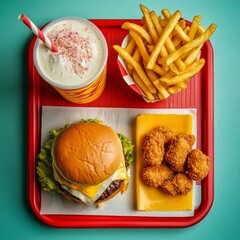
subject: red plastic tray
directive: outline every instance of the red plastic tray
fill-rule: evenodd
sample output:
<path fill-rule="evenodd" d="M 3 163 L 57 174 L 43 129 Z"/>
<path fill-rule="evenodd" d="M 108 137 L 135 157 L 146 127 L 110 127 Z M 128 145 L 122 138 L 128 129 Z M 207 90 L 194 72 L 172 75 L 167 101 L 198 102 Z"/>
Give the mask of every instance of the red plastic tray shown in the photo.
<path fill-rule="evenodd" d="M 100 98 L 94 102 L 82 105 L 77 105 L 66 101 L 49 85 L 40 77 L 33 63 L 33 47 L 36 40 L 36 36 L 31 40 L 28 55 L 28 126 L 28 196 L 30 205 L 36 216 L 42 221 L 52 226 L 59 227 L 77 227 L 81 228 L 100 227 L 124 227 L 128 228 L 145 227 L 153 228 L 168 227 L 187 227 L 195 224 L 202 220 L 208 213 L 212 205 L 214 196 L 214 103 L 213 50 L 210 41 L 205 42 L 202 51 L 202 55 L 205 59 L 206 63 L 202 71 L 189 81 L 187 89 L 178 93 L 163 101 L 152 103 L 147 103 L 125 83 L 121 76 L 117 63 L 117 54 L 112 47 L 113 44 L 120 44 L 127 33 L 126 30 L 122 30 L 121 25 L 127 20 L 90 20 L 100 28 L 107 40 L 109 49 L 107 81 L 106 89 Z M 210 156 L 211 162 L 210 171 L 208 175 L 202 182 L 202 198 L 201 205 L 194 212 L 194 216 L 190 217 L 148 217 L 126 216 L 94 216 L 72 215 L 40 215 L 40 203 L 41 199 L 40 190 L 40 186 L 38 183 L 35 169 L 36 165 L 36 158 L 40 148 L 41 112 L 41 107 L 45 105 L 52 106 L 117 107 L 130 108 L 193 108 L 197 109 L 197 147 L 203 150 L 206 154 Z M 139 23 L 139 20 L 130 20 L 133 22 Z"/>

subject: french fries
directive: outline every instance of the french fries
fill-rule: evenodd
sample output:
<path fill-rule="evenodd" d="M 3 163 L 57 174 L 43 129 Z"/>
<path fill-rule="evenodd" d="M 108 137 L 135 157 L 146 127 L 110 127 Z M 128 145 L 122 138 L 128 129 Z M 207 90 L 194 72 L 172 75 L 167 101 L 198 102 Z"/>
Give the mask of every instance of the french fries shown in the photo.
<path fill-rule="evenodd" d="M 176 11 L 173 15 L 173 16 L 169 21 L 167 25 L 163 31 L 156 44 L 153 50 L 153 51 L 150 56 L 149 61 L 147 64 L 147 68 L 149 69 L 153 69 L 153 67 L 156 61 L 163 46 L 166 41 L 166 40 L 169 36 L 175 27 L 177 23 L 181 17 L 181 15 L 179 11 Z"/>
<path fill-rule="evenodd" d="M 211 24 L 206 30 L 200 23 L 202 16 L 194 16 L 190 27 L 182 17 L 181 12 L 177 10 L 172 15 L 168 9 L 161 10 L 162 16 L 158 16 L 155 11 L 151 11 L 145 6 L 141 4 L 140 8 L 142 12 L 142 24 L 138 24 L 129 22 L 125 22 L 121 28 L 129 30 L 129 42 L 126 47 L 115 45 L 113 47 L 124 60 L 126 64 L 127 69 L 133 80 L 142 92 L 145 98 L 151 102 L 157 100 L 166 98 L 179 91 L 187 88 L 187 81 L 199 72 L 204 67 L 205 59 L 201 58 L 201 50 L 204 44 L 212 35 L 216 29 L 216 24 Z"/>
<path fill-rule="evenodd" d="M 162 76 L 161 81 L 168 86 L 171 85 L 176 85 L 182 82 L 186 81 L 192 77 L 201 70 L 205 63 L 205 61 L 204 59 L 200 59 L 196 61 L 191 65 L 190 64 L 189 68 L 184 71 L 180 74 L 173 77 L 163 77 Z"/>
<path fill-rule="evenodd" d="M 151 93 L 155 93 L 157 92 L 151 81 L 149 79 L 145 72 L 139 63 L 124 49 L 119 46 L 115 45 L 114 48 L 125 61 L 131 65 L 132 65 L 133 69 L 136 71 L 140 78 L 146 86 Z"/>

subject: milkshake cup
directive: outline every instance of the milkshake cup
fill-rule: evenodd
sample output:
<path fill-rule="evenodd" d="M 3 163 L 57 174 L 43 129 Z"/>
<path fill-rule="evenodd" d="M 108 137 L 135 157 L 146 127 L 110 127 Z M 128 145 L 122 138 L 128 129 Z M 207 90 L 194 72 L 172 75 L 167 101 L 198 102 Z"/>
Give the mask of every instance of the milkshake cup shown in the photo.
<path fill-rule="evenodd" d="M 41 77 L 59 92 L 62 97 L 71 102 L 79 104 L 82 104 L 94 101 L 101 95 L 105 88 L 107 67 L 108 49 L 106 40 L 101 32 L 94 24 L 87 20 L 77 17 L 70 17 L 55 20 L 46 25 L 42 31 L 57 47 L 59 51 L 55 52 L 51 51 L 40 39 L 36 40 L 33 53 L 34 63 Z"/>

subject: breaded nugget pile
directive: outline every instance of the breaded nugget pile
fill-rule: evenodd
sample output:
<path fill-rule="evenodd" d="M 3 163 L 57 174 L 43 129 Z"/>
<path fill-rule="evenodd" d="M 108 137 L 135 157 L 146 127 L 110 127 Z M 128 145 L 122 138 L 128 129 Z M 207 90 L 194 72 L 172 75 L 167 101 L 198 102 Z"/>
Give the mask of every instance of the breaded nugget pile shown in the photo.
<path fill-rule="evenodd" d="M 200 149 L 192 149 L 196 139 L 194 135 L 182 133 L 175 135 L 173 133 L 168 127 L 160 126 L 147 133 L 145 136 L 143 144 L 143 158 L 147 164 L 142 170 L 142 178 L 145 184 L 155 187 L 160 187 L 165 192 L 171 195 L 186 195 L 193 187 L 193 180 L 201 180 L 208 175 L 210 164 L 210 159 Z"/>

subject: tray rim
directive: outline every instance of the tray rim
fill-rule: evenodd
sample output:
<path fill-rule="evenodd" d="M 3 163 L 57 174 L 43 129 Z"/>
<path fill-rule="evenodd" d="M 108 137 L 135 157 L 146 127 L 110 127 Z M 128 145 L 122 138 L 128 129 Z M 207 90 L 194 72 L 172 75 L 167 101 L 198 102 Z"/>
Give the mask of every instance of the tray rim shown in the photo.
<path fill-rule="evenodd" d="M 207 101 L 205 103 L 208 107 L 209 111 L 205 112 L 206 116 L 205 126 L 209 134 L 204 134 L 205 138 L 204 141 L 207 141 L 206 148 L 207 152 L 210 152 L 212 156 L 212 164 L 207 179 L 203 182 L 204 186 L 202 189 L 202 198 L 201 205 L 196 209 L 193 217 L 165 217 L 123 216 L 75 215 L 58 215 L 50 214 L 44 215 L 40 214 L 40 210 L 39 206 L 40 196 L 37 197 L 35 185 L 36 183 L 36 175 L 34 169 L 36 164 L 30 161 L 30 156 L 36 156 L 39 144 L 39 136 L 38 134 L 40 126 L 41 106 L 39 97 L 37 100 L 34 96 L 35 91 L 39 93 L 36 84 L 31 83 L 31 68 L 28 69 L 28 199 L 30 207 L 39 220 L 53 227 L 72 228 L 117 228 L 121 227 L 128 228 L 139 228 L 143 227 L 148 228 L 180 228 L 193 226 L 205 218 L 212 206 L 214 199 L 214 126 L 214 79 L 213 50 L 211 42 L 208 40 L 205 44 L 207 55 L 210 60 L 207 67 L 211 69 L 211 71 L 207 71 L 208 83 L 208 88 L 206 88 Z M 129 21 L 139 23 L 140 19 L 89 19 L 99 27 L 104 27 L 108 26 L 114 28 L 119 28 L 124 21 Z M 33 37 L 30 42 L 28 50 L 28 67 L 34 65 L 33 61 L 31 61 L 33 45 L 37 37 Z M 29 148 L 29 143 L 34 147 L 35 148 Z M 37 127 L 37 131 L 31 131 Z"/>

